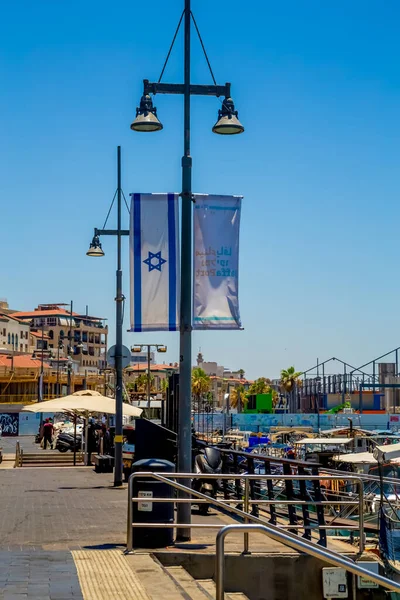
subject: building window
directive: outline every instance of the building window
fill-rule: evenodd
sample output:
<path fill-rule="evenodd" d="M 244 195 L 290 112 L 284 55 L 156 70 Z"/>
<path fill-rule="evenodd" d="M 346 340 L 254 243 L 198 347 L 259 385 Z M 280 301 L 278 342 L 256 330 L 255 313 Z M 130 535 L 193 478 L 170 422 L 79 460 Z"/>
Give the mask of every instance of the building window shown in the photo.
<path fill-rule="evenodd" d="M 57 318 L 53 317 L 50 317 L 46 319 L 46 322 L 48 326 L 56 326 L 57 324 Z"/>
<path fill-rule="evenodd" d="M 53 330 L 49 330 L 48 333 L 49 338 L 52 339 L 54 338 L 54 334 Z"/>
<path fill-rule="evenodd" d="M 11 344 L 11 337 L 9 332 L 8 335 L 8 344 Z"/>
<path fill-rule="evenodd" d="M 28 344 L 25 344 L 25 352 L 28 352 Z"/>
<path fill-rule="evenodd" d="M 23 352 L 23 345 L 24 344 L 20 343 L 20 351 Z"/>
<path fill-rule="evenodd" d="M 14 335 L 13 333 L 11 338 L 12 340 L 12 346 L 14 350 L 14 346 L 15 340 L 14 339 Z"/>
<path fill-rule="evenodd" d="M 3 332 L 3 336 L 6 337 L 6 330 L 4 327 Z"/>
<path fill-rule="evenodd" d="M 64 338 L 65 337 L 65 333 L 64 330 L 60 330 L 60 333 L 59 334 L 60 338 Z"/>

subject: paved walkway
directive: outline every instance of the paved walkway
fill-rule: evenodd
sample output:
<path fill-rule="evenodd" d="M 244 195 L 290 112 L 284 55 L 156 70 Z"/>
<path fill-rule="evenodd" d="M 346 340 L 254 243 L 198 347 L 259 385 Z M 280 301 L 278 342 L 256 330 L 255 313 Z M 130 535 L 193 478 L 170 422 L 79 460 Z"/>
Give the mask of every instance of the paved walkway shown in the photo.
<path fill-rule="evenodd" d="M 122 555 L 126 540 L 127 487 L 113 488 L 112 474 L 96 474 L 91 467 L 36 468 L 25 467 L 21 469 L 0 469 L 0 600 L 20 600 L 24 598 L 35 600 L 148 600 L 149 583 L 159 576 L 148 554 L 133 558 Z M 171 551 L 189 552 L 198 551 L 213 554 L 216 529 L 194 529 L 192 543 L 174 546 Z M 255 535 L 249 542 L 252 552 L 291 553 L 288 548 Z M 193 514 L 193 521 L 212 523 L 220 526 L 232 522 L 228 517 L 218 515 L 213 511 L 209 516 L 203 517 Z M 240 553 L 243 549 L 243 536 L 230 536 L 227 540 L 227 551 Z M 151 597 L 164 599 L 163 584 L 159 583 L 159 594 Z M 340 544 L 340 550 L 350 549 L 346 544 Z M 173 587 L 168 597 L 173 598 Z M 145 565 L 137 571 L 140 562 Z"/>

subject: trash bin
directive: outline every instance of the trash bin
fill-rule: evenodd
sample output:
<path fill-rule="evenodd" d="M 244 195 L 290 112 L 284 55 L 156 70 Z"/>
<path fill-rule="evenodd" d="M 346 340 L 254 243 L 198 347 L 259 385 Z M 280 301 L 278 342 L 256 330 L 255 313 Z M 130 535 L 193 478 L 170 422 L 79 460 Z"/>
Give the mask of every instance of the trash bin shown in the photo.
<path fill-rule="evenodd" d="M 133 497 L 143 498 L 143 502 L 133 502 L 133 523 L 174 523 L 174 488 L 168 484 L 154 479 L 136 477 L 133 482 Z M 157 528 L 133 527 L 133 546 L 144 548 L 160 548 L 172 545 L 173 541 L 173 528 Z M 141 472 L 149 472 L 170 473 L 175 472 L 175 466 L 172 462 L 161 459 L 142 459 L 132 464 L 132 473 Z M 171 502 L 151 502 L 151 497 L 171 499 Z"/>

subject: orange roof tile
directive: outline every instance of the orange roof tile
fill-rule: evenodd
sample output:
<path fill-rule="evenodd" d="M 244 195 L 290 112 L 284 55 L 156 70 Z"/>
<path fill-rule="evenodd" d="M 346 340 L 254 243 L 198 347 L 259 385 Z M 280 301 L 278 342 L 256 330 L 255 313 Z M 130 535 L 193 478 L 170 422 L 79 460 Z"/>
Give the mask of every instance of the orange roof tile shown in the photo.
<path fill-rule="evenodd" d="M 14 355 L 13 362 L 14 369 L 15 368 L 40 369 L 41 365 L 41 359 L 35 359 L 30 355 L 24 354 L 22 355 Z M 11 354 L 0 354 L 0 366 L 11 367 L 12 362 L 12 358 Z M 44 368 L 50 368 L 50 366 L 44 361 Z"/>
<path fill-rule="evenodd" d="M 33 335 L 33 336 L 41 339 L 42 337 L 42 333 L 37 331 L 30 331 L 30 334 Z M 50 337 L 45 333 L 43 333 L 43 338 L 46 339 L 50 339 Z"/>
<path fill-rule="evenodd" d="M 171 370 L 178 370 L 178 367 L 165 364 L 159 364 L 153 365 L 153 363 L 150 367 L 150 370 L 156 371 Z M 135 364 L 127 368 L 127 370 L 140 372 L 141 371 L 147 371 L 147 364 Z"/>
<path fill-rule="evenodd" d="M 67 316 L 71 314 L 63 309 L 58 309 L 56 310 L 31 311 L 23 312 L 17 312 L 12 314 L 11 316 L 17 318 L 28 318 L 41 317 L 58 315 Z"/>

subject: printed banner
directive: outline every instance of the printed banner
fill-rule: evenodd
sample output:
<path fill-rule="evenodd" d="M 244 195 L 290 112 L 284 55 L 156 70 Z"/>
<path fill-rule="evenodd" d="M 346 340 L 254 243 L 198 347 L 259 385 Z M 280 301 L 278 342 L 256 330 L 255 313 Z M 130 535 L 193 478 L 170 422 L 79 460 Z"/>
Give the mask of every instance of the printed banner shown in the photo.
<path fill-rule="evenodd" d="M 196 194 L 194 208 L 194 277 L 193 328 L 198 329 L 240 329 L 241 325 L 239 309 L 238 290 L 239 231 L 242 196 L 222 196 L 200 195 Z"/>
<path fill-rule="evenodd" d="M 131 194 L 130 231 L 130 291 L 131 331 L 139 332 L 144 331 L 175 331 L 179 329 L 179 265 L 178 194 Z"/>

